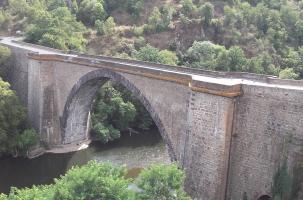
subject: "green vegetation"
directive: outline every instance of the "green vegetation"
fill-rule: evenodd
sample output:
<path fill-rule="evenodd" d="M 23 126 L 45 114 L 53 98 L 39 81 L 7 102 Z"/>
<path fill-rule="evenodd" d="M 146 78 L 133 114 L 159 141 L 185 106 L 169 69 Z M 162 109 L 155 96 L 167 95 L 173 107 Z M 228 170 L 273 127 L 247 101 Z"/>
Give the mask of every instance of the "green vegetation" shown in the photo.
<path fill-rule="evenodd" d="M 177 65 L 178 61 L 176 54 L 170 51 L 166 50 L 159 51 L 158 49 L 153 47 L 149 45 L 147 45 L 139 49 L 139 51 L 135 53 L 135 58 L 137 58 L 139 60 L 165 64 L 172 65 Z"/>
<path fill-rule="evenodd" d="M 102 87 L 100 89 L 95 100 L 92 110 L 92 133 L 100 140 L 105 143 L 119 138 L 122 131 L 132 131 L 133 129 L 140 130 L 146 130 L 150 129 L 153 124 L 153 122 L 148 113 L 140 102 L 128 91 L 122 87 L 118 85 L 113 85 L 109 82 Z"/>
<path fill-rule="evenodd" d="M 38 141 L 38 136 L 36 132 L 32 129 L 28 129 L 26 118 L 26 110 L 21 104 L 15 92 L 10 89 L 9 83 L 5 82 L 0 79 L 0 155 L 8 153 L 16 156 L 21 153 L 25 153 L 31 146 L 35 145 Z"/>
<path fill-rule="evenodd" d="M 15 92 L 10 89 L 10 84 L 4 81 L 0 77 L 0 156 L 4 154 L 10 154 L 16 156 L 20 154 L 25 154 L 29 148 L 37 144 L 38 140 L 38 136 L 34 129 L 30 129 L 27 123 L 26 110 L 22 105 Z M 1 75 L 4 76 L 7 69 L 7 62 L 10 56 L 10 50 L 6 47 L 0 46 L 0 57 Z"/>
<path fill-rule="evenodd" d="M 148 169 L 141 172 L 138 178 L 135 183 L 138 187 L 142 191 L 135 194 L 135 199 L 142 200 L 166 199 L 177 200 L 191 200 L 183 190 L 184 178 L 185 178 L 184 173 L 180 170 L 174 165 L 170 166 L 164 165 L 156 165 Z"/>
<path fill-rule="evenodd" d="M 6 29 L 17 27 L 25 32 L 26 41 L 66 50 L 86 51 L 86 43 L 89 47 L 98 40 L 99 44 L 95 52 L 118 56 L 175 65 L 184 65 L 195 68 L 228 71 L 240 71 L 274 75 L 288 79 L 303 79 L 303 20 L 302 1 L 270 1 L 266 0 L 248 1 L 200 1 L 184 0 L 173 2 L 165 2 L 153 5 L 153 1 L 147 2 L 143 0 L 72 0 L 68 1 L 62 0 L 47 0 L 25 1 L 9 0 L 7 5 L 2 8 L 0 14 L 0 26 Z M 142 38 L 147 42 L 143 45 L 136 46 L 136 42 Z M 172 36 L 169 41 L 160 34 L 164 32 Z M 128 15 L 132 17 L 131 21 L 123 19 L 128 19 Z M 114 43 L 108 47 L 105 43 Z M 150 51 L 151 56 L 145 54 Z M 126 42 L 127 48 L 123 47 Z"/>
<path fill-rule="evenodd" d="M 140 199 L 149 200 L 157 199 L 184 200 L 190 199 L 183 190 L 184 177 L 184 173 L 174 165 L 167 166 L 161 165 L 152 166 L 141 173 L 137 180 L 125 179 L 126 168 L 122 167 L 113 166 L 109 164 L 99 164 L 94 161 L 92 161 L 81 167 L 75 167 L 70 170 L 63 176 L 58 179 L 56 179 L 54 184 L 42 186 L 35 186 L 30 189 L 21 189 L 13 188 L 8 196 L 0 195 L 0 200 L 15 200 L 19 199 L 26 200 L 78 200 L 82 199 L 99 200 L 142 200 Z M 153 187 L 156 183 L 157 187 Z"/>

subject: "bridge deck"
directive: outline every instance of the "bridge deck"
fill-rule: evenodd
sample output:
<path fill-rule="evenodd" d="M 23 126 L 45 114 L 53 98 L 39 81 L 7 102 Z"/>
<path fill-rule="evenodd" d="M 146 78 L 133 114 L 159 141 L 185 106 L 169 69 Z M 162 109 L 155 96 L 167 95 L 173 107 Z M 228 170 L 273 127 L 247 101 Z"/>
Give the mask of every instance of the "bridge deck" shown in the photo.
<path fill-rule="evenodd" d="M 303 90 L 303 81 L 291 80 L 283 80 L 273 76 L 261 75 L 238 72 L 218 72 L 181 67 L 171 66 L 159 64 L 140 61 L 123 59 L 103 56 L 95 56 L 82 54 L 75 52 L 66 52 L 50 48 L 18 41 L 18 38 L 10 37 L 4 37 L 0 42 L 0 43 L 11 47 L 20 48 L 32 52 L 31 57 L 35 59 L 49 60 L 53 60 L 65 62 L 70 62 L 102 68 L 104 64 L 112 67 L 116 70 L 127 68 L 128 70 L 132 70 L 133 72 L 145 70 L 155 73 L 158 75 L 168 74 L 178 76 L 188 77 L 192 80 L 188 83 L 190 87 L 203 88 L 209 88 L 220 91 L 227 91 L 237 93 L 238 87 L 233 87 L 239 85 L 250 85 L 293 90 Z M 237 94 L 233 94 L 232 96 L 237 96 Z M 227 89 L 228 87 L 232 87 L 231 89 Z"/>

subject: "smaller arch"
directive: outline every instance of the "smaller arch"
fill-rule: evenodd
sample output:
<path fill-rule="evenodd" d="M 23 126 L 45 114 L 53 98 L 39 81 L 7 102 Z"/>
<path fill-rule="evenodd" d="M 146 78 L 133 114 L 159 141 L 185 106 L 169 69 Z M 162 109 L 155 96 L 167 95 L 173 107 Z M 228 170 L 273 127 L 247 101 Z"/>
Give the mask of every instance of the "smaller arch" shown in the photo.
<path fill-rule="evenodd" d="M 264 195 L 260 196 L 257 200 L 272 200 L 272 198 L 268 195 Z"/>

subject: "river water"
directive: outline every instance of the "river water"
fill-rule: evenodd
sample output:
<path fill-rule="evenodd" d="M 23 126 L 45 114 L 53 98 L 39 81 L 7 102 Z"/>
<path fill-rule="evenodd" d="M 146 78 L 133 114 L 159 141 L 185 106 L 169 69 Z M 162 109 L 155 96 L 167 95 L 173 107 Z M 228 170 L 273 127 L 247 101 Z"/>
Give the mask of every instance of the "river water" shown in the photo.
<path fill-rule="evenodd" d="M 91 160 L 96 160 L 99 162 L 111 162 L 118 165 L 124 165 L 128 167 L 128 176 L 133 177 L 137 175 L 142 168 L 145 168 L 152 164 L 159 163 L 170 163 L 170 159 L 167 150 L 159 133 L 155 130 L 139 134 L 135 134 L 131 136 L 127 135 L 123 135 L 119 140 L 105 144 L 95 142 L 88 148 L 84 150 L 76 152 L 63 154 L 46 154 L 35 159 L 15 158 L 8 157 L 0 158 L 0 193 L 8 193 L 12 186 L 20 188 L 25 187 L 30 187 L 33 185 L 52 183 L 53 179 L 57 178 L 73 166 L 77 165 L 81 166 Z"/>

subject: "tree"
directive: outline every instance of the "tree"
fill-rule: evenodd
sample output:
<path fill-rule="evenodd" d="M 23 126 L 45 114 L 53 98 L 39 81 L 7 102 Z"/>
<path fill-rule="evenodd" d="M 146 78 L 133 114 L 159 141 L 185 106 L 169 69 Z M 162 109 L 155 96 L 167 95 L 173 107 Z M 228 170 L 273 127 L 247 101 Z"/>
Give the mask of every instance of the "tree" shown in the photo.
<path fill-rule="evenodd" d="M 281 72 L 280 70 L 279 77 L 279 78 L 286 79 L 298 79 L 299 77 L 299 75 L 295 73 L 293 68 L 287 68 L 283 69 Z"/>
<path fill-rule="evenodd" d="M 78 19 L 82 21 L 84 24 L 92 26 L 95 24 L 96 20 L 104 21 L 106 19 L 107 15 L 107 14 L 104 8 L 104 4 L 103 0 L 82 0 L 79 6 L 79 10 L 77 14 Z"/>
<path fill-rule="evenodd" d="M 161 31 L 162 27 L 161 26 L 162 21 L 161 16 L 162 18 L 160 10 L 156 7 L 155 6 L 151 14 L 148 19 L 148 31 L 154 31 L 158 32 Z"/>
<path fill-rule="evenodd" d="M 11 55 L 11 52 L 9 48 L 4 46 L 0 45 L 0 67 L 1 67 L 5 64 L 6 64 L 8 60 Z"/>
<path fill-rule="evenodd" d="M 123 167 L 114 166 L 110 164 L 99 164 L 95 161 L 91 161 L 86 165 L 82 167 L 74 167 L 73 169 L 69 170 L 67 174 L 59 179 L 55 180 L 54 191 L 54 200 L 72 200 L 79 199 L 106 200 L 110 199 L 115 200 L 120 200 L 124 199 L 127 200 L 130 192 L 128 189 L 129 181 L 123 177 L 126 173 L 126 169 Z"/>
<path fill-rule="evenodd" d="M 176 165 L 153 165 L 146 170 L 142 171 L 139 176 L 135 183 L 139 189 L 140 192 L 136 193 L 135 200 L 153 200 L 157 199 L 182 200 L 191 200 L 184 191 L 183 188 L 185 175 L 182 171 L 178 169 Z"/>
<path fill-rule="evenodd" d="M 226 51 L 225 47 L 224 46 L 216 45 L 209 41 L 195 41 L 191 47 L 187 50 L 187 60 L 188 66 L 196 68 L 209 69 L 215 69 L 216 65 L 216 60 L 221 52 Z"/>
<path fill-rule="evenodd" d="M 97 30 L 97 34 L 100 35 L 110 35 L 114 33 L 115 28 L 116 24 L 115 25 L 114 19 L 113 17 L 109 17 L 105 22 L 102 22 L 102 21 L 98 19 L 97 21 L 96 19 L 95 26 Z"/>
<path fill-rule="evenodd" d="M 181 0 L 181 3 L 182 7 L 181 12 L 187 16 L 190 16 L 196 12 L 197 8 L 195 4 L 191 1 L 193 0 Z"/>
<path fill-rule="evenodd" d="M 167 50 L 165 50 L 161 51 L 156 48 L 149 45 L 149 44 L 144 47 L 140 48 L 140 49 L 135 55 L 135 57 L 139 60 L 147 61 L 157 63 L 167 64 L 172 65 L 177 65 L 178 60 L 176 54 Z"/>
<path fill-rule="evenodd" d="M 295 24 L 295 37 L 296 35 L 298 45 L 302 45 L 303 43 L 303 20 L 298 20 Z"/>
<path fill-rule="evenodd" d="M 125 178 L 126 171 L 126 167 L 114 166 L 108 163 L 104 163 L 100 164 L 95 161 L 90 161 L 89 163 L 81 167 L 76 166 L 71 169 L 63 176 L 55 180 L 53 184 L 47 185 L 34 186 L 31 188 L 20 189 L 12 188 L 8 196 L 0 194 L 0 200 L 81 200 L 85 199 L 90 200 L 151 200 L 159 199 L 164 200 L 191 200 L 183 190 L 184 178 L 184 172 L 175 165 L 155 165 L 141 172 L 138 179 L 134 181 Z"/>
<path fill-rule="evenodd" d="M 200 9 L 201 15 L 206 26 L 209 26 L 213 17 L 214 17 L 214 6 L 210 3 L 205 3 Z"/>
<path fill-rule="evenodd" d="M 131 192 L 127 189 L 129 184 L 130 180 L 124 178 L 126 170 L 124 167 L 113 166 L 109 164 L 99 164 L 95 161 L 92 161 L 81 167 L 74 167 L 68 171 L 65 175 L 60 177 L 59 179 L 55 179 L 55 183 L 50 185 L 43 186 L 35 186 L 30 189 L 26 188 L 22 189 L 13 188 L 7 198 L 3 195 L 4 200 L 15 200 L 19 199 L 26 200 L 79 200 L 85 199 L 98 200 L 109 200 L 107 199 L 116 200 L 128 200 Z"/>
<path fill-rule="evenodd" d="M 50 47 L 57 48 L 63 50 L 71 50 L 84 51 L 84 46 L 86 41 L 83 36 L 84 31 L 86 30 L 82 23 L 76 21 L 76 18 L 71 14 L 70 10 L 66 7 L 60 7 L 49 12 L 45 10 L 37 10 L 34 18 L 30 25 L 26 28 L 25 41 L 33 43 L 41 44 Z"/>
<path fill-rule="evenodd" d="M 38 138 L 36 132 L 33 130 L 25 130 L 28 128 L 26 120 L 26 110 L 21 104 L 15 92 L 10 89 L 9 83 L 5 82 L 0 79 L 0 154 L 8 153 L 10 154 L 17 155 L 21 152 L 28 150 L 28 148 L 34 145 L 38 142 Z"/>
<path fill-rule="evenodd" d="M 134 105 L 130 101 L 124 100 L 121 93 L 114 88 L 110 84 L 106 84 L 108 85 L 103 86 L 98 93 L 93 106 L 92 113 L 92 128 L 93 132 L 102 142 L 106 143 L 113 140 L 120 138 L 120 132 L 125 130 L 131 126 L 131 123 L 133 123 L 136 115 L 136 109 Z"/>
<path fill-rule="evenodd" d="M 159 55 L 162 61 L 161 62 L 161 63 L 169 65 L 177 65 L 178 61 L 178 58 L 174 52 L 166 50 L 163 50 L 159 52 Z"/>

